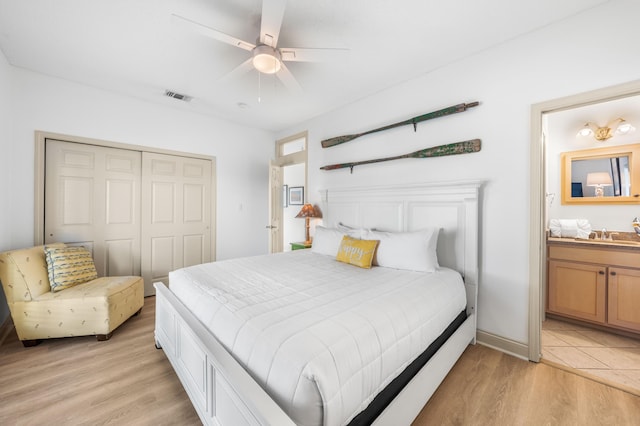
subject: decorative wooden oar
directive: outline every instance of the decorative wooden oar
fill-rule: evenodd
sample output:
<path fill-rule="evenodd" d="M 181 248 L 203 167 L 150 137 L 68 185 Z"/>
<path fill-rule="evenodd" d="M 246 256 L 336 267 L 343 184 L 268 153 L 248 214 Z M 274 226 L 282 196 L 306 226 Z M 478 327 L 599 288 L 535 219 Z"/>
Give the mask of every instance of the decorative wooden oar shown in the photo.
<path fill-rule="evenodd" d="M 417 151 L 408 154 L 371 160 L 336 164 L 324 166 L 319 169 L 324 170 L 332 170 L 344 168 L 350 168 L 352 173 L 355 166 L 407 158 L 422 158 L 448 156 L 466 153 L 479 152 L 481 149 L 481 139 L 474 139 L 465 141 L 432 147 Z"/>
<path fill-rule="evenodd" d="M 479 105 L 479 102 L 466 103 L 468 104 L 463 103 L 439 110 L 435 111 L 406 120 L 361 133 L 335 137 L 320 141 L 323 148 L 331 147 L 337 145 L 353 140 L 364 135 L 382 131 L 409 124 L 413 124 L 415 132 L 417 129 L 417 123 L 428 120 L 465 111 L 469 108 Z"/>

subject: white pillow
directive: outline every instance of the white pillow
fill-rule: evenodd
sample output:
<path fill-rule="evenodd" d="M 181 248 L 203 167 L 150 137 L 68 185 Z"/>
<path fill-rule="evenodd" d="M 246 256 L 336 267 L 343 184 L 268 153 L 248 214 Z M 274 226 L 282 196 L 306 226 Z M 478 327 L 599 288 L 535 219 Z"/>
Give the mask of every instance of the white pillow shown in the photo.
<path fill-rule="evenodd" d="M 327 255 L 334 257 L 337 255 L 341 241 L 345 234 L 337 229 L 333 228 L 329 228 L 322 226 L 316 226 L 311 249 L 312 252 Z"/>
<path fill-rule="evenodd" d="M 437 242 L 440 228 L 429 228 L 423 230 L 412 232 L 402 232 L 398 233 L 377 231 L 367 231 L 365 239 L 380 241 L 374 261 L 374 265 L 392 268 L 424 272 L 434 272 L 439 267 L 436 254 Z"/>
<path fill-rule="evenodd" d="M 344 234 L 345 234 L 353 238 L 359 239 L 363 239 L 365 234 L 368 230 L 364 228 L 356 228 L 346 225 L 341 222 L 337 224 L 336 228 Z"/>

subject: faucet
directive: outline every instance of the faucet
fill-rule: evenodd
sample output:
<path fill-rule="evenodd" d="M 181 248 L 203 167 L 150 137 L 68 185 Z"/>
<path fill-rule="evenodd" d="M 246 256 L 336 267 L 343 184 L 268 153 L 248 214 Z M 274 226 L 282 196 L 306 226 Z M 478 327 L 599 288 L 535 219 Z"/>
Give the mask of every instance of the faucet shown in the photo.
<path fill-rule="evenodd" d="M 638 235 L 640 235 L 640 219 L 637 217 L 636 216 L 633 220 L 632 224 L 633 228 Z"/>
<path fill-rule="evenodd" d="M 601 234 L 600 239 L 602 240 L 606 240 L 607 238 L 607 232 L 606 228 L 603 228 L 601 232 Z"/>

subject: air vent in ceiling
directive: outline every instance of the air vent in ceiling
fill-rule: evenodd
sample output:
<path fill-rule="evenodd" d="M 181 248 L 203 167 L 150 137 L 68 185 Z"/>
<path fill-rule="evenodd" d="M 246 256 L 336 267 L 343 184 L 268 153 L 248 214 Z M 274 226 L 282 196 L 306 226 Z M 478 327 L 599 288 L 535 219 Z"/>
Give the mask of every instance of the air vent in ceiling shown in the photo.
<path fill-rule="evenodd" d="M 165 96 L 169 97 L 186 102 L 192 101 L 193 97 L 186 95 L 174 92 L 169 90 L 165 90 Z"/>

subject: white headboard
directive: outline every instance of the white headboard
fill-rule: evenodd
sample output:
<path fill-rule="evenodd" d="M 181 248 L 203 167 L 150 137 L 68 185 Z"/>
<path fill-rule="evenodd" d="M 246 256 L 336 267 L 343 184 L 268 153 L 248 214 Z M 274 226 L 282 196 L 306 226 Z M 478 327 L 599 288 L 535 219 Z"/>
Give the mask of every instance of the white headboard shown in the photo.
<path fill-rule="evenodd" d="M 327 189 L 321 191 L 323 220 L 325 226 L 334 227 L 340 222 L 348 226 L 370 228 L 389 231 L 409 231 L 432 227 L 441 227 L 437 250 L 439 265 L 460 271 L 468 288 L 469 303 L 475 308 L 477 293 L 478 276 L 479 194 L 482 181 L 464 181 L 462 182 L 422 183 L 401 185 Z"/>

